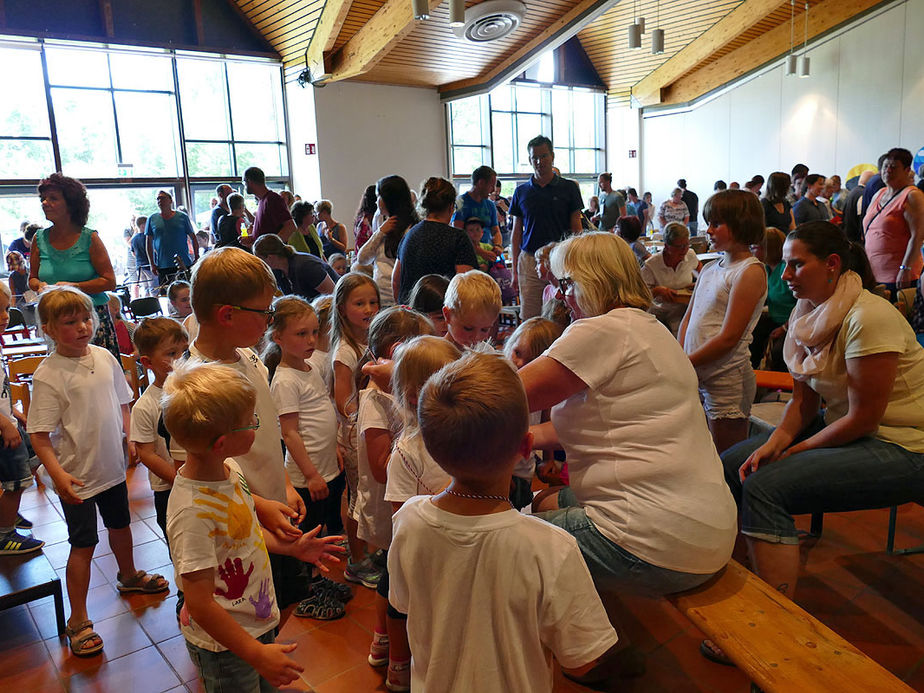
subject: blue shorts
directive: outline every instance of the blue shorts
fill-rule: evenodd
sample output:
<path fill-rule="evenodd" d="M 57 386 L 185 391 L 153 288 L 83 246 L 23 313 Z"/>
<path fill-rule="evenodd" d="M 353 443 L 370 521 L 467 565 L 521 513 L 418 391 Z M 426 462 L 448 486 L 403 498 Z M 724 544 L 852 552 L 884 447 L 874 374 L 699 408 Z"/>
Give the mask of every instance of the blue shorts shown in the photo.
<path fill-rule="evenodd" d="M 192 660 L 200 674 L 200 678 L 207 693 L 221 693 L 231 691 L 238 693 L 269 693 L 277 691 L 266 679 L 262 678 L 254 667 L 229 650 L 218 652 L 207 650 L 187 642 L 187 649 Z M 276 630 L 272 629 L 256 639 L 263 644 L 273 644 Z"/>
<path fill-rule="evenodd" d="M 695 588 L 711 578 L 713 574 L 694 574 L 675 571 L 651 564 L 632 554 L 602 535 L 579 505 L 571 488 L 563 488 L 558 495 L 559 509 L 535 514 L 536 516 L 569 532 L 576 539 L 599 592 L 628 592 L 648 596 L 660 596 Z"/>
<path fill-rule="evenodd" d="M 62 502 L 61 507 L 68 529 L 68 540 L 73 548 L 93 548 L 99 541 L 97 529 L 97 509 L 105 527 L 110 530 L 127 528 L 131 522 L 127 490 L 127 483 L 124 481 L 89 498 L 83 499 L 82 503 L 76 505 Z"/>
<path fill-rule="evenodd" d="M 19 430 L 22 441 L 15 447 L 0 446 L 0 487 L 5 491 L 15 492 L 31 485 L 32 481 L 32 467 L 30 463 L 31 455 L 29 449 L 28 436 L 20 425 Z"/>

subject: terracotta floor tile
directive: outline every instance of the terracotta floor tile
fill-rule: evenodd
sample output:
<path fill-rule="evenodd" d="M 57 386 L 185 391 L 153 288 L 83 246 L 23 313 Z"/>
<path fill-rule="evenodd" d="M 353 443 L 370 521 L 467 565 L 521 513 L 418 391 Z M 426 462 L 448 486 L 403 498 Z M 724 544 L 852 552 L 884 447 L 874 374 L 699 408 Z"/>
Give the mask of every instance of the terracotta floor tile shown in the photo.
<path fill-rule="evenodd" d="M 21 500 L 20 507 L 21 514 L 29 520 L 33 522 L 35 527 L 55 522 L 62 521 L 63 517 L 56 506 L 48 502 L 42 501 L 31 507 L 25 507 L 25 494 Z"/>
<path fill-rule="evenodd" d="M 371 638 L 365 630 L 349 619 L 326 623 L 316 629 L 303 634 L 293 640 L 299 647 L 290 655 L 306 668 L 303 677 L 307 682 L 316 687 L 327 680 L 356 666 L 365 663 Z M 278 638 L 277 642 L 286 642 L 285 638 Z"/>
<path fill-rule="evenodd" d="M 54 569 L 62 568 L 66 565 L 70 551 L 70 546 L 66 541 L 51 545 L 47 545 L 43 547 L 43 552 Z"/>
<path fill-rule="evenodd" d="M 44 542 L 48 545 L 64 542 L 68 539 L 68 531 L 66 523 L 59 517 L 54 517 L 48 522 L 39 523 L 33 519 L 35 525 L 31 532 L 34 537 Z"/>
<path fill-rule="evenodd" d="M 162 536 L 158 529 L 156 533 L 147 525 L 146 521 L 136 521 L 131 524 L 132 536 L 134 546 L 138 546 L 153 541 L 163 541 Z"/>
<path fill-rule="evenodd" d="M 39 631 L 26 604 L 0 611 L 0 650 L 12 649 L 38 642 L 42 639 Z"/>
<path fill-rule="evenodd" d="M 385 668 L 374 668 L 366 664 L 354 667 L 332 678 L 321 684 L 315 686 L 316 693 L 354 693 L 358 691 L 371 692 L 388 691 L 384 683 Z"/>
<path fill-rule="evenodd" d="M 35 691 L 47 692 L 64 690 L 63 686 L 58 677 L 57 671 L 51 660 L 43 643 L 39 641 L 26 646 L 8 649 L 4 648 L 3 656 L 0 660 L 0 686 L 7 690 L 17 690 L 24 693 Z"/>
<path fill-rule="evenodd" d="M 133 612 L 139 620 L 141 626 L 156 644 L 176 636 L 180 632 L 176 619 L 176 597 L 168 597 L 162 601 L 137 610 Z"/>
<path fill-rule="evenodd" d="M 106 584 L 89 590 L 87 596 L 87 610 L 92 621 L 100 621 L 112 617 L 130 610 L 129 604 L 123 600 L 112 585 Z"/>
<path fill-rule="evenodd" d="M 176 687 L 181 683 L 175 673 L 156 648 L 150 647 L 116 659 L 104 662 L 95 673 L 86 672 L 76 673 L 66 681 L 71 692 L 103 690 L 110 691 L 130 691 L 134 693 L 159 693 Z"/>
<path fill-rule="evenodd" d="M 171 666 L 184 683 L 198 679 L 198 672 L 189 655 L 185 639 L 181 633 L 174 637 L 164 641 L 160 642 L 157 646 L 164 658 Z"/>
<path fill-rule="evenodd" d="M 53 599 L 52 597 L 48 597 L 30 603 L 28 607 L 42 640 L 55 637 L 57 636 L 57 623 Z M 64 609 L 66 615 L 69 610 L 67 600 L 66 591 L 64 597 L 65 602 Z M 62 578 L 62 587 L 64 582 Z"/>

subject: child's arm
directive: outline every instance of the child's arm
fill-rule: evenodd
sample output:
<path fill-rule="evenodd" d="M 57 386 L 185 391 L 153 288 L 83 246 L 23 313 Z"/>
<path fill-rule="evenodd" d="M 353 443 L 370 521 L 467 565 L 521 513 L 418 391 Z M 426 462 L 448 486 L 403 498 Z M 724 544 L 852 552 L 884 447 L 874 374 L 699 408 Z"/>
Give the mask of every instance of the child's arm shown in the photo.
<path fill-rule="evenodd" d="M 129 404 L 121 404 L 123 430 L 128 449 L 128 460 L 131 465 L 137 458 L 136 444 L 131 440 L 131 412 Z"/>
<path fill-rule="evenodd" d="M 740 341 L 754 311 L 765 292 L 767 287 L 766 272 L 760 264 L 753 264 L 743 272 L 738 282 L 732 287 L 722 327 L 718 333 L 707 340 L 695 351 L 688 356 L 694 367 L 706 365 L 721 358 L 730 352 Z M 687 322 L 686 315 L 683 322 Z"/>
<path fill-rule="evenodd" d="M 292 525 L 292 521 L 297 519 L 298 513 L 288 505 L 284 503 L 267 499 L 252 493 L 251 495 L 259 523 L 264 528 L 282 540 L 293 540 L 301 536 L 301 531 L 296 527 Z"/>
<path fill-rule="evenodd" d="M 333 367 L 334 395 L 335 404 L 338 412 L 344 417 L 348 417 L 354 414 L 357 409 L 356 397 L 350 399 L 353 394 L 353 372 L 348 366 L 338 361 L 334 361 Z"/>
<path fill-rule="evenodd" d="M 685 338 L 694 303 L 696 301 L 697 295 L 696 287 L 694 284 L 694 289 L 678 330 L 677 337 L 679 343 L 683 348 L 685 344 Z"/>
<path fill-rule="evenodd" d="M 22 442 L 22 438 L 15 423 L 11 421 L 4 416 L 0 416 L 0 436 L 2 436 L 2 447 L 7 448 L 14 448 L 19 446 Z M 17 413 L 15 410 L 13 410 L 14 417 Z"/>
<path fill-rule="evenodd" d="M 290 555 L 304 562 L 312 563 L 323 572 L 329 572 L 328 563 L 340 563 L 339 557 L 345 555 L 346 549 L 334 543 L 343 540 L 343 536 L 329 536 L 318 538 L 321 527 L 320 525 L 301 535 L 296 540 L 282 540 L 272 533 L 264 530 L 263 534 L 267 549 L 270 553 Z"/>
<path fill-rule="evenodd" d="M 284 443 L 296 464 L 306 478 L 310 495 L 313 503 L 328 497 L 328 486 L 311 461 L 298 429 L 298 411 L 280 415 L 279 419 Z"/>
<path fill-rule="evenodd" d="M 189 614 L 212 638 L 252 666 L 264 678 L 277 687 L 287 685 L 297 678 L 303 667 L 286 655 L 296 649 L 296 644 L 263 644 L 249 634 L 215 601 L 213 594 L 215 587 L 215 568 L 210 568 L 181 575 L 181 582 Z"/>
<path fill-rule="evenodd" d="M 64 470 L 59 463 L 48 432 L 36 432 L 31 434 L 31 441 L 37 456 L 48 472 L 62 501 L 71 504 L 79 504 L 83 502 L 74 492 L 73 486 L 83 487 L 84 483 Z"/>
<path fill-rule="evenodd" d="M 533 449 L 544 450 L 555 450 L 561 448 L 558 435 L 551 421 L 530 426 L 529 431 L 534 435 L 533 445 Z"/>
<path fill-rule="evenodd" d="M 367 455 L 371 472 L 376 481 L 383 484 L 387 482 L 387 467 L 392 448 L 393 439 L 390 431 L 386 429 L 370 428 L 361 431 L 366 443 Z"/>
<path fill-rule="evenodd" d="M 159 456 L 155 451 L 155 443 L 151 442 L 147 442 L 132 441 L 135 447 L 138 458 L 143 465 L 160 478 L 172 484 L 173 484 L 176 474 L 176 466 L 173 461 L 169 461 Z"/>

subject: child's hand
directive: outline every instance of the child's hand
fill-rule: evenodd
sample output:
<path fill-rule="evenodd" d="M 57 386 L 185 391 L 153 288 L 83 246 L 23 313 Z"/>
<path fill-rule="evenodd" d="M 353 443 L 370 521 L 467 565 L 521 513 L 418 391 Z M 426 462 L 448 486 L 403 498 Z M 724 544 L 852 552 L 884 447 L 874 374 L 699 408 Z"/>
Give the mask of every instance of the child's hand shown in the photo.
<path fill-rule="evenodd" d="M 288 506 L 295 514 L 295 524 L 297 525 L 301 523 L 305 516 L 307 511 L 304 501 L 300 495 L 291 484 L 287 482 L 286 489 L 286 502 Z"/>
<path fill-rule="evenodd" d="M 291 520 L 297 518 L 297 513 L 288 506 L 278 501 L 264 500 L 257 509 L 258 520 L 262 526 L 282 541 L 291 541 L 301 536 L 300 530 L 291 524 Z"/>
<path fill-rule="evenodd" d="M 74 487 L 84 487 L 84 483 L 62 469 L 59 473 L 52 475 L 52 479 L 56 489 L 62 502 L 75 505 L 84 502 L 75 493 Z"/>
<path fill-rule="evenodd" d="M 363 374 L 368 375 L 377 386 L 384 391 L 388 392 L 391 388 L 391 379 L 394 365 L 392 360 L 380 358 L 373 362 L 367 362 L 362 368 Z"/>
<path fill-rule="evenodd" d="M 261 649 L 259 655 L 253 664 L 255 668 L 262 677 L 269 681 L 271 685 L 277 688 L 288 684 L 298 678 L 298 674 L 303 671 L 303 667 L 286 655 L 297 647 L 296 643 L 287 644 L 265 644 Z"/>
<path fill-rule="evenodd" d="M 0 436 L 2 436 L 2 444 L 4 448 L 17 448 L 22 442 L 22 438 L 16 425 L 4 417 L 0 418 Z"/>
<path fill-rule="evenodd" d="M 317 502 L 328 497 L 329 492 L 327 484 L 319 475 L 309 479 L 307 487 L 311 497 L 312 502 Z"/>
<path fill-rule="evenodd" d="M 132 441 L 128 441 L 127 447 L 128 459 L 128 463 L 130 467 L 136 464 L 140 461 L 139 458 L 136 444 Z"/>
<path fill-rule="evenodd" d="M 288 547 L 288 553 L 298 559 L 315 565 L 323 572 L 329 572 L 328 564 L 340 563 L 338 556 L 346 555 L 346 549 L 335 544 L 343 540 L 343 536 L 328 536 L 321 538 L 316 538 L 320 530 L 320 525 L 305 533 Z"/>

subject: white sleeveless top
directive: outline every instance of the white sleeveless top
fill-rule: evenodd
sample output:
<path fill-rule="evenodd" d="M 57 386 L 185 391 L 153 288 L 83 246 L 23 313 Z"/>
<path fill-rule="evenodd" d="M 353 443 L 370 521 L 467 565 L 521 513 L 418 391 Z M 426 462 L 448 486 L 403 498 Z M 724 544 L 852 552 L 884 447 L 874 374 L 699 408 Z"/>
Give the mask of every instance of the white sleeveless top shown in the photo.
<path fill-rule="evenodd" d="M 751 256 L 742 260 L 730 263 L 724 257 L 705 265 L 695 286 L 694 300 L 685 339 L 684 350 L 688 355 L 694 352 L 722 329 L 732 288 L 747 268 L 761 261 Z M 763 296 L 757 303 L 738 344 L 722 358 L 696 368 L 700 382 L 737 370 L 750 359 L 749 350 L 753 330 L 760 316 L 766 295 L 766 286 Z"/>

